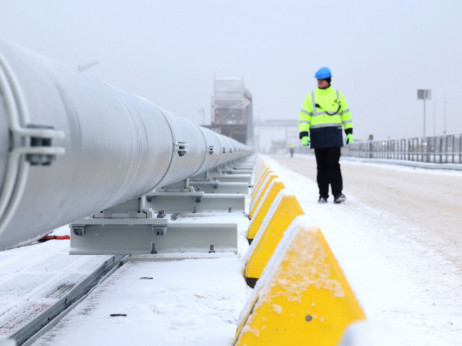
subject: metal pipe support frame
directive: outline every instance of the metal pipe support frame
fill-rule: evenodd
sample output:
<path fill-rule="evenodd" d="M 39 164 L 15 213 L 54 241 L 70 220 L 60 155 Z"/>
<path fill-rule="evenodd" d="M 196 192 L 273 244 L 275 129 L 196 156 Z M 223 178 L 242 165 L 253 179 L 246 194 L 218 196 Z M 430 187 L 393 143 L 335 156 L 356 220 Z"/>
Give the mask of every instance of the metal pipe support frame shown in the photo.
<path fill-rule="evenodd" d="M 245 194 L 208 193 L 197 191 L 196 180 L 186 179 L 180 182 L 159 189 L 137 198 L 99 212 L 91 217 L 75 221 L 71 225 L 71 254 L 129 254 L 134 255 L 149 254 L 153 255 L 162 254 L 200 253 L 204 254 L 218 252 L 237 253 L 237 224 L 231 223 L 189 222 L 187 220 L 201 212 L 201 216 L 219 213 L 228 213 L 232 212 L 243 214 L 245 210 Z M 243 184 L 238 182 L 230 182 L 226 184 Z M 203 177 L 209 177 L 208 171 Z M 249 185 L 245 183 L 247 190 Z"/>

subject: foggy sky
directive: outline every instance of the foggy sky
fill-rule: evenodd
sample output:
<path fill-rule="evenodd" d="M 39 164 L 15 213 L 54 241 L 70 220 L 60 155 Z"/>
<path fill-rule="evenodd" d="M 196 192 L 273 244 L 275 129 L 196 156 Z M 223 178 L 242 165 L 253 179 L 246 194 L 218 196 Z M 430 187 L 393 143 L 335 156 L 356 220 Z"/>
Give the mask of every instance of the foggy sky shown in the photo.
<path fill-rule="evenodd" d="M 352 112 L 355 138 L 364 139 L 371 133 L 378 139 L 421 136 L 423 131 L 423 103 L 417 100 L 416 90 L 422 88 L 432 89 L 432 101 L 427 103 L 427 135 L 434 135 L 433 116 L 435 112 L 436 135 L 443 132 L 443 104 L 446 99 L 448 133 L 462 133 L 462 112 L 459 104 L 462 93 L 461 81 L 462 43 L 462 0 L 408 0 L 379 2 L 365 1 L 305 1 L 197 0 L 193 1 L 105 0 L 0 0 L 0 37 L 9 40 L 61 62 L 73 68 L 96 60 L 100 63 L 84 72 L 151 100 L 161 106 L 198 123 L 202 122 L 201 108 L 205 109 L 207 123 L 210 119 L 210 106 L 214 77 L 244 77 L 245 83 L 254 98 L 254 116 L 261 118 L 284 118 L 297 120 L 300 108 L 307 93 L 316 87 L 314 73 L 320 66 L 329 66 L 333 73 L 333 87 L 342 91 Z"/>

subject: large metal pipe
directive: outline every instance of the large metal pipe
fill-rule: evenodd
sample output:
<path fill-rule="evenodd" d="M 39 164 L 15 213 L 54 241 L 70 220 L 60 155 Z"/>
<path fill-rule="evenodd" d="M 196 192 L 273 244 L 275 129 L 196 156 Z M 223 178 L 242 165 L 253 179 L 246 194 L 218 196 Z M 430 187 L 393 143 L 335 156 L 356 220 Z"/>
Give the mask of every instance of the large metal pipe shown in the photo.
<path fill-rule="evenodd" d="M 235 141 L 198 126 L 186 119 L 175 115 L 142 98 L 130 95 L 114 87 L 76 71 L 71 70 L 41 56 L 0 39 L 0 250 L 42 235 L 54 228 L 103 209 L 142 195 L 152 190 L 204 172 L 226 162 L 244 156 L 249 152 L 249 148 Z"/>

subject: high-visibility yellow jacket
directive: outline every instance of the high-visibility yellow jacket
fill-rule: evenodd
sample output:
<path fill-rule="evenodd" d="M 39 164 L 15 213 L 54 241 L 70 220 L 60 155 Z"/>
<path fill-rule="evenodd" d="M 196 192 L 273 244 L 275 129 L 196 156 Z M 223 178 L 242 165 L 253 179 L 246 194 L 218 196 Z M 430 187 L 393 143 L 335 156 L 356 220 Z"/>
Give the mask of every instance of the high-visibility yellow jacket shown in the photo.
<path fill-rule="evenodd" d="M 299 118 L 299 129 L 300 137 L 309 136 L 311 141 L 311 148 L 316 148 L 339 147 L 343 146 L 342 124 L 346 134 L 353 132 L 352 117 L 348 106 L 343 94 L 339 91 L 330 87 L 326 89 L 318 89 L 308 94 L 304 101 Z"/>

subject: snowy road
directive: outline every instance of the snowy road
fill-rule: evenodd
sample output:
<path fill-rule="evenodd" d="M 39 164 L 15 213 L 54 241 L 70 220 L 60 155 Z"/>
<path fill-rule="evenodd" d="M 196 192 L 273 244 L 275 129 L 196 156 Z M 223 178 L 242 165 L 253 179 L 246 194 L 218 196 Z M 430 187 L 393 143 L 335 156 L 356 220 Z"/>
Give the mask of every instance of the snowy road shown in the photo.
<path fill-rule="evenodd" d="M 397 231 L 404 233 L 415 241 L 433 250 L 453 263 L 462 272 L 462 172 L 453 172 L 418 169 L 398 166 L 374 164 L 366 164 L 359 162 L 342 160 L 342 171 L 344 182 L 344 193 L 355 198 L 368 207 L 379 210 L 398 227 Z M 287 157 L 280 157 L 277 161 L 294 171 L 316 180 L 316 167 L 315 160 L 297 157 L 292 160 Z M 315 193 L 313 200 L 318 197 Z"/>
<path fill-rule="evenodd" d="M 320 205 L 316 203 L 318 195 L 314 157 L 286 157 L 269 157 L 269 163 L 284 182 L 288 190 L 296 195 L 306 214 L 312 218 L 312 222 L 320 227 L 365 310 L 369 320 L 390 326 L 401 337 L 411 344 L 430 345 L 460 345 L 462 341 L 462 256 L 460 251 L 462 247 L 462 173 L 417 169 L 388 165 L 368 164 L 341 160 L 344 182 L 344 191 L 347 196 L 347 203 L 339 205 L 332 204 Z"/>

